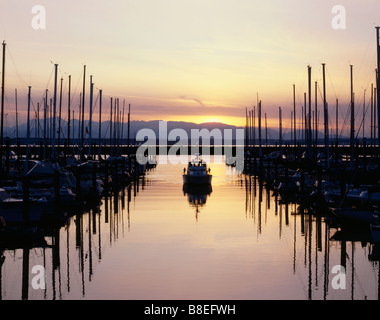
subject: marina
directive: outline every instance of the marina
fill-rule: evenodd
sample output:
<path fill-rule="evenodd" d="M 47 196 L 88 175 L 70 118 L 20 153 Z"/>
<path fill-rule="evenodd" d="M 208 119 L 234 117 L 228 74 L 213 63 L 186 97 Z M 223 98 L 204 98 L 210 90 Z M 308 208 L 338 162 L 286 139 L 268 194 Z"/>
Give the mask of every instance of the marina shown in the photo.
<path fill-rule="evenodd" d="M 377 300 L 379 296 L 379 248 L 372 238 L 370 228 L 345 228 L 336 223 L 332 218 L 306 208 L 296 201 L 283 199 L 269 187 L 265 181 L 254 176 L 242 175 L 220 161 L 210 163 L 214 176 L 211 190 L 206 190 L 198 195 L 184 190 L 181 177 L 183 165 L 163 164 L 159 164 L 124 188 L 102 197 L 98 206 L 74 211 L 65 223 L 54 227 L 50 225 L 42 229 L 43 241 L 22 243 L 2 242 L 1 299 L 135 299 L 139 300 L 162 299 L 176 300 L 223 299 L 230 300 L 275 299 L 328 300 L 340 299 L 355 300 Z M 35 265 L 42 265 L 46 271 L 46 288 L 35 290 L 28 284 L 34 275 L 27 271 Z M 346 290 L 333 289 L 334 266 L 344 266 L 346 273 Z"/>
<path fill-rule="evenodd" d="M 0 300 L 224 300 L 380 300 L 380 26 L 371 26 L 372 30 L 354 28 L 359 35 L 357 51 L 364 50 L 363 35 L 371 36 L 359 65 L 357 52 L 352 50 L 353 59 L 342 69 L 341 61 L 348 57 L 334 57 L 334 49 L 320 49 L 322 40 L 310 40 L 310 25 L 302 42 L 300 26 L 291 26 L 298 18 L 279 15 L 277 27 L 263 37 L 257 32 L 252 32 L 259 40 L 255 46 L 241 41 L 250 38 L 241 30 L 265 30 L 263 26 L 247 20 L 231 34 L 241 34 L 242 39 L 201 21 L 188 24 L 181 34 L 166 21 L 194 8 L 182 2 L 167 1 L 172 10 L 162 11 L 162 20 L 153 15 L 146 21 L 149 31 L 166 25 L 161 35 L 174 34 L 162 42 L 149 43 L 146 26 L 122 28 L 127 35 L 132 29 L 142 36 L 129 38 L 122 44 L 108 46 L 103 56 L 93 48 L 82 57 L 71 42 L 62 45 L 62 53 L 42 46 L 40 59 L 50 62 L 39 74 L 26 82 L 23 68 L 32 61 L 33 51 L 25 45 L 27 58 L 12 51 L 20 42 L 2 41 L 0 140 Z M 223 0 L 220 5 L 227 9 L 218 15 L 228 22 L 234 9 L 251 20 L 253 7 L 248 2 L 235 7 Z M 190 26 L 201 24 L 212 33 L 206 35 L 201 28 L 199 34 L 188 43 L 181 43 L 182 34 Z M 164 307 L 148 303 L 145 314 L 181 314 L 180 307 Z M 117 14 L 127 7 L 139 17 L 140 4 L 110 4 Z M 335 35 L 326 36 L 339 54 L 354 48 L 353 40 L 340 49 Z M 293 30 L 292 37 L 274 41 L 272 33 L 277 35 L 286 26 Z M 117 28 L 107 36 L 93 25 L 95 36 L 110 41 L 121 29 Z M 76 61 L 59 63 L 46 58 L 45 52 Z M 288 5 L 278 2 L 283 11 L 293 14 L 295 3 L 291 0 Z M 337 28 L 345 19 L 332 19 L 334 32 L 346 30 Z M 193 12 L 208 12 L 215 19 L 214 6 Z M 341 15 L 346 12 L 343 5 L 331 12 Z M 177 61 L 172 52 L 181 52 L 185 58 Z M 263 14 L 273 10 L 263 2 Z M 98 57 L 81 65 L 86 56 Z M 114 41 L 124 41 L 122 36 L 115 36 Z M 197 42 L 201 33 L 207 40 Z M 314 51 L 309 51 L 307 44 L 313 44 Z M 298 41 L 306 45 L 299 51 Z M 152 27 L 149 19 L 158 23 Z M 226 43 L 217 43 L 229 37 Z M 252 92 L 253 83 L 258 91 Z"/>

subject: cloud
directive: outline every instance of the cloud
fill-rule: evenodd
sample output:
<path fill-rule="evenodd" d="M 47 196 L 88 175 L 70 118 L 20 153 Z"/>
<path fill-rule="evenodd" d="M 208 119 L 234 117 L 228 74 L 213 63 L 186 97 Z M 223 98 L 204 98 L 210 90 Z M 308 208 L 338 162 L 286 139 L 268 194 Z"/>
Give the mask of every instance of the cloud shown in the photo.
<path fill-rule="evenodd" d="M 197 102 L 200 106 L 205 107 L 207 106 L 200 100 L 195 98 L 187 98 L 184 96 L 180 96 L 177 98 L 184 100 L 189 100 Z"/>

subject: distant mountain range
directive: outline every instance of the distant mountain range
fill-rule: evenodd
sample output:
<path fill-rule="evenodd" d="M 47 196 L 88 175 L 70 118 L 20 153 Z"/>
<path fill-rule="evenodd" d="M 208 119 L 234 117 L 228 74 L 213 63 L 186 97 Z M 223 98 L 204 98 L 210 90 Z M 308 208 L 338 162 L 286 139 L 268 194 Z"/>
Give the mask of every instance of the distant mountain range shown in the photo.
<path fill-rule="evenodd" d="M 225 129 L 230 129 L 234 130 L 239 129 L 243 129 L 245 128 L 221 123 L 206 123 L 198 124 L 190 122 L 176 121 L 164 121 L 164 127 L 166 125 L 168 134 L 172 129 L 183 129 L 190 138 L 191 129 L 206 129 L 210 131 L 214 129 L 219 129 L 223 133 Z M 99 136 L 99 129 L 101 129 L 101 139 L 110 139 L 110 130 L 112 130 L 112 138 L 115 134 L 118 136 L 127 139 L 128 135 L 128 123 L 113 123 L 111 128 L 109 120 L 101 123 L 101 128 L 99 126 L 99 122 L 92 122 L 92 138 L 96 140 Z M 134 120 L 130 122 L 130 138 L 134 139 L 138 131 L 142 129 L 148 129 L 153 130 L 157 137 L 159 136 L 159 126 L 160 120 L 146 121 Z M 44 130 L 44 121 L 40 119 L 38 126 L 37 121 L 33 120 L 30 123 L 30 137 L 34 138 L 38 137 L 42 139 Z M 71 122 L 70 137 L 80 138 L 82 130 L 81 129 L 81 122 L 76 119 Z M 16 138 L 16 126 L 4 128 L 4 136 L 8 136 L 10 138 Z M 18 125 L 18 136 L 22 138 L 27 136 L 27 123 L 23 123 Z M 68 125 L 67 121 L 63 120 L 61 122 L 61 138 L 66 140 L 68 129 Z M 268 139 L 278 139 L 278 131 L 268 128 Z M 51 135 L 53 126 L 52 119 L 47 119 L 47 136 Z M 84 130 L 85 138 L 89 137 L 90 126 L 88 121 L 85 121 L 85 126 Z M 265 140 L 265 128 L 262 128 L 262 139 Z M 56 124 L 57 131 L 56 138 L 58 138 L 58 120 Z M 256 130 L 256 134 L 258 138 L 258 128 Z"/>
<path fill-rule="evenodd" d="M 190 122 L 176 121 L 164 121 L 163 125 L 167 127 L 167 133 L 174 129 L 181 129 L 185 131 L 190 139 L 192 129 L 206 129 L 210 132 L 214 129 L 219 129 L 223 134 L 225 129 L 233 129 L 233 137 L 237 129 L 244 129 L 246 128 L 222 123 L 206 123 L 198 124 Z M 111 129 L 109 120 L 101 123 L 101 138 L 106 140 L 116 136 L 124 139 L 128 139 L 128 125 L 126 122 L 122 123 L 113 123 Z M 138 131 L 142 129 L 149 129 L 153 131 L 158 139 L 159 135 L 159 131 L 160 120 L 144 121 L 134 120 L 130 122 L 130 139 L 133 141 Z M 44 122 L 41 118 L 37 127 L 37 120 L 30 121 L 30 136 L 32 139 L 37 138 L 43 138 Z M 279 131 L 270 127 L 266 130 L 262 126 L 262 141 L 264 144 L 267 138 L 269 142 L 279 142 Z M 70 138 L 80 139 L 81 135 L 81 122 L 76 119 L 71 122 Z M 4 135 L 12 139 L 16 138 L 16 126 L 4 128 Z M 61 139 L 65 140 L 67 137 L 68 124 L 66 120 L 61 120 Z M 21 139 L 26 137 L 27 127 L 26 122 L 18 125 L 18 135 Z M 99 122 L 92 122 L 92 137 L 94 140 L 99 138 Z M 289 130 L 283 128 L 283 141 L 291 140 L 292 136 Z M 51 136 L 53 124 L 51 119 L 47 119 L 47 137 Z M 85 121 L 85 126 L 84 130 L 85 139 L 88 139 L 90 130 L 89 121 Z M 258 128 L 256 128 L 255 137 L 258 143 Z M 319 139 L 323 140 L 324 134 L 319 132 Z M 297 140 L 301 134 L 301 130 L 297 130 Z M 56 126 L 57 130 L 56 139 L 58 139 L 58 120 Z M 112 128 L 112 134 L 109 133 Z"/>

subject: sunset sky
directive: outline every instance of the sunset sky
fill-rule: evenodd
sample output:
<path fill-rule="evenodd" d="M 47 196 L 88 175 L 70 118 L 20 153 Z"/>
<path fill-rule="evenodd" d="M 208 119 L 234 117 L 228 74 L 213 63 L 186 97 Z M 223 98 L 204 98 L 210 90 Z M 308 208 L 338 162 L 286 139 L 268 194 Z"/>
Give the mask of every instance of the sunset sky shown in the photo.
<path fill-rule="evenodd" d="M 300 115 L 303 102 L 303 94 L 307 89 L 307 65 L 312 66 L 312 83 L 317 80 L 322 93 L 322 63 L 326 63 L 327 99 L 330 105 L 334 105 L 337 97 L 341 103 L 340 115 L 344 121 L 350 98 L 350 64 L 354 65 L 354 86 L 357 105 L 362 107 L 365 89 L 368 104 L 371 85 L 375 80 L 376 56 L 376 35 L 375 26 L 380 25 L 380 2 L 376 0 L 344 0 L 337 2 L 329 0 L 271 0 L 267 1 L 249 0 L 100 0 L 60 1 L 0 0 L 0 38 L 7 43 L 6 60 L 5 107 L 9 126 L 15 121 L 14 90 L 18 88 L 20 113 L 25 110 L 28 85 L 32 86 L 33 108 L 41 102 L 46 88 L 53 95 L 54 62 L 59 65 L 58 79 L 64 78 L 64 94 L 63 103 L 66 111 L 67 81 L 68 75 L 72 75 L 72 107 L 78 109 L 84 64 L 87 68 L 86 107 L 88 111 L 89 76 L 93 75 L 96 97 L 102 88 L 106 121 L 110 97 L 116 97 L 132 106 L 132 120 L 170 120 L 200 122 L 219 121 L 236 125 L 245 125 L 245 107 L 252 108 L 262 99 L 263 113 L 268 113 L 269 125 L 278 126 L 278 106 L 282 106 L 285 123 L 293 107 L 293 84 L 296 85 L 297 111 Z M 46 29 L 36 30 L 32 28 L 32 7 L 39 4 L 46 8 Z M 346 11 L 346 29 L 337 30 L 332 27 L 332 7 L 342 4 Z M 319 93 L 319 104 L 323 96 Z M 358 115 L 363 111 L 357 107 Z M 68 118 L 64 110 L 63 117 Z"/>

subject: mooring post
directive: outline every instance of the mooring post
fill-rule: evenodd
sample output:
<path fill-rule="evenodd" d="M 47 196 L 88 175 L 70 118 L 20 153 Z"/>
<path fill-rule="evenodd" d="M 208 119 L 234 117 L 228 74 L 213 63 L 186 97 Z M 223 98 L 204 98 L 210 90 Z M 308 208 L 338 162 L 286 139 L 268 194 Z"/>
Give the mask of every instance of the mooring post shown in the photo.
<path fill-rule="evenodd" d="M 79 166 L 75 169 L 77 169 L 75 173 L 76 181 L 76 198 L 77 200 L 81 198 L 81 167 Z"/>
<path fill-rule="evenodd" d="M 54 172 L 54 196 L 55 208 L 58 209 L 60 204 L 60 173 L 59 169 L 55 169 Z"/>
<path fill-rule="evenodd" d="M 10 142 L 9 138 L 6 138 L 6 147 L 5 151 L 6 155 L 6 177 L 9 177 L 9 173 L 10 159 L 9 160 L 10 156 Z"/>
<path fill-rule="evenodd" d="M 321 200 L 322 198 L 322 172 L 321 167 L 318 167 L 317 171 L 318 187 L 317 194 L 318 192 L 318 200 Z"/>
<path fill-rule="evenodd" d="M 23 184 L 23 219 L 24 223 L 28 223 L 30 219 L 30 214 L 29 195 L 29 178 L 28 176 L 24 176 L 22 180 Z"/>
<path fill-rule="evenodd" d="M 92 189 L 95 195 L 96 189 L 96 183 L 97 171 L 97 167 L 96 163 L 93 163 L 92 166 Z"/>

